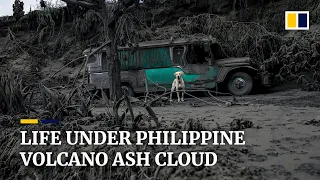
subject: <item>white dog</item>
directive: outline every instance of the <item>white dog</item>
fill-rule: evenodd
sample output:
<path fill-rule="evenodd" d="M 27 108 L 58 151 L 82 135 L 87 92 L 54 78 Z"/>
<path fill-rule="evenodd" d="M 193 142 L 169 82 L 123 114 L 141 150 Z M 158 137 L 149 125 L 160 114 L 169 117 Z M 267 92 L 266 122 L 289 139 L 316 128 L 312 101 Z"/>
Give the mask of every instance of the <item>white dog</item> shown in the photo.
<path fill-rule="evenodd" d="M 172 94 L 175 89 L 177 92 L 178 102 L 180 102 L 179 90 L 180 92 L 181 90 L 181 101 L 184 101 L 184 94 L 185 86 L 184 81 L 182 77 L 183 74 L 185 74 L 181 71 L 177 72 L 175 72 L 174 75 L 176 77 L 173 82 L 172 85 L 170 96 L 170 101 L 172 101 Z"/>

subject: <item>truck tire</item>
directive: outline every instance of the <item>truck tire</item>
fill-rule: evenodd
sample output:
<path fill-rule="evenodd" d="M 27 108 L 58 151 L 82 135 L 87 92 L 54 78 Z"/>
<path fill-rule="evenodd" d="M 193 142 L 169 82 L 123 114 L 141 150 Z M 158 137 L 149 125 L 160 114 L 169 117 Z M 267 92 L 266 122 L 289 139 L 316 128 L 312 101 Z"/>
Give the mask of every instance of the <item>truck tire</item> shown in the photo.
<path fill-rule="evenodd" d="M 228 80 L 227 85 L 228 91 L 234 95 L 239 95 L 239 96 L 243 95 L 247 95 L 251 92 L 253 85 L 253 80 L 249 74 L 242 72 L 235 72 L 237 73 L 232 74 Z"/>
<path fill-rule="evenodd" d="M 132 87 L 130 85 L 126 84 L 122 84 L 121 86 L 122 94 L 126 93 L 128 96 L 134 97 L 135 94 Z"/>

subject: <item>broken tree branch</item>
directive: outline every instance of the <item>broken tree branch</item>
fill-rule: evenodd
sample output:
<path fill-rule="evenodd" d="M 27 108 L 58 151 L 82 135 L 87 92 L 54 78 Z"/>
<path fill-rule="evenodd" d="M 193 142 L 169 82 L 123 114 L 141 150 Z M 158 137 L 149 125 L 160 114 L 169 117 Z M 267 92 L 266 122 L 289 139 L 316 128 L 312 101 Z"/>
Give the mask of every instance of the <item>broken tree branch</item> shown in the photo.
<path fill-rule="evenodd" d="M 63 1 L 67 3 L 67 4 L 71 4 L 80 6 L 90 9 L 96 10 L 98 11 L 102 9 L 102 7 L 97 4 L 88 2 L 89 1 L 81 0 L 61 0 Z"/>
<path fill-rule="evenodd" d="M 127 95 L 124 95 L 124 98 L 127 104 L 130 114 L 132 121 L 134 124 L 134 120 L 135 118 L 133 112 L 133 110 L 131 104 L 131 103 Z"/>

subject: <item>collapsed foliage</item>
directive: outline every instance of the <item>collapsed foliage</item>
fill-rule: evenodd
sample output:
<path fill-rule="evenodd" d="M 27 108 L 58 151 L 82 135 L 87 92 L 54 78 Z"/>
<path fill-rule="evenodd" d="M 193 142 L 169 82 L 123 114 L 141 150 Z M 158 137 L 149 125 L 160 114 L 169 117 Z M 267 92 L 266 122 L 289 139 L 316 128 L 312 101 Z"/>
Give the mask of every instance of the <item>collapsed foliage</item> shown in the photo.
<path fill-rule="evenodd" d="M 296 34 L 291 37 L 282 37 L 278 34 L 267 31 L 263 26 L 255 23 L 248 23 L 227 21 L 216 15 L 203 14 L 191 17 L 183 17 L 179 19 L 179 26 L 172 30 L 164 29 L 167 32 L 159 32 L 161 35 L 160 39 L 165 38 L 176 37 L 197 36 L 202 34 L 216 38 L 221 45 L 222 49 L 219 50 L 222 56 L 235 57 L 249 56 L 259 65 L 264 64 L 268 72 L 270 72 L 275 83 L 278 81 L 291 80 L 296 79 L 297 83 L 301 83 L 306 90 L 319 90 L 319 73 L 320 49 L 319 32 L 311 32 Z M 302 75 L 306 72 L 312 72 L 312 79 L 308 78 Z"/>
<path fill-rule="evenodd" d="M 0 74 L 0 114 L 8 114 L 25 113 L 26 111 L 25 102 L 25 98 L 22 87 L 21 80 L 17 77 L 11 72 L 10 71 L 6 71 Z"/>
<path fill-rule="evenodd" d="M 110 146 L 106 145 L 94 146 L 89 146 L 85 145 L 76 147 L 76 152 L 104 152 L 108 154 L 109 165 L 101 167 L 97 166 L 91 167 L 90 166 L 84 167 L 48 167 L 24 166 L 19 153 L 24 151 L 33 152 L 53 152 L 54 157 L 57 153 L 65 152 L 70 153 L 75 152 L 75 147 L 62 144 L 61 146 L 21 146 L 19 138 L 20 131 L 24 131 L 28 130 L 33 131 L 43 130 L 47 131 L 72 130 L 90 131 L 93 125 L 103 131 L 118 130 L 122 127 L 115 126 L 113 127 L 107 127 L 104 119 L 92 118 L 81 118 L 71 122 L 65 122 L 59 126 L 25 126 L 17 128 L 11 131 L 5 131 L 0 138 L 0 168 L 1 172 L 6 172 L 0 174 L 0 179 L 27 179 L 31 178 L 46 179 L 62 178 L 69 179 L 82 179 L 133 180 L 140 180 L 148 178 L 160 179 L 164 180 L 169 179 L 175 179 L 178 177 L 184 178 L 188 176 L 205 177 L 209 178 L 216 177 L 222 178 L 228 177 L 232 178 L 237 177 L 261 179 L 261 173 L 251 174 L 240 174 L 245 171 L 238 164 L 239 158 L 242 154 L 239 149 L 230 149 L 234 155 L 230 156 L 229 152 L 224 149 L 220 149 L 212 147 L 207 147 L 204 151 L 215 152 L 219 154 L 219 159 L 221 163 L 214 165 L 218 168 L 213 172 L 211 168 L 199 167 L 162 167 L 154 165 L 155 157 L 156 153 L 165 151 L 166 146 Z M 113 167 L 109 164 L 113 162 L 117 153 L 121 152 L 124 158 L 126 152 L 152 152 L 150 155 L 150 167 L 137 166 Z M 188 146 L 176 147 L 176 150 L 170 150 L 174 152 L 173 159 L 177 159 L 179 152 L 191 152 L 195 151 L 194 147 Z M 132 142 L 136 142 L 136 137 L 132 134 Z M 61 136 L 62 142 L 65 142 L 65 136 Z M 156 130 L 154 125 L 148 130 Z M 230 166 L 226 166 L 223 162 L 228 162 Z M 191 129 L 197 129 L 197 125 Z M 234 172 L 240 173 L 234 176 Z M 228 172 L 231 168 L 233 173 Z"/>

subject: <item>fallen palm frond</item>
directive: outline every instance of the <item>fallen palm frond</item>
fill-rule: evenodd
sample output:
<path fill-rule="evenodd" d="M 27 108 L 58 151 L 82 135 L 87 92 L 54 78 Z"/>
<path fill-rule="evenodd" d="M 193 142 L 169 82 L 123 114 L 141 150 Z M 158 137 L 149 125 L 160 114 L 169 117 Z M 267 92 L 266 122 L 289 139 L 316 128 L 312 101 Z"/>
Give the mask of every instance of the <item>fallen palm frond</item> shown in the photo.
<path fill-rule="evenodd" d="M 92 102 L 93 98 L 95 98 L 97 92 L 92 96 L 86 96 L 85 93 L 86 92 L 85 88 L 79 87 L 72 89 L 68 92 L 62 93 L 57 91 L 53 89 L 50 89 L 44 86 L 45 85 L 40 85 L 40 89 L 42 100 L 43 109 L 51 118 L 55 118 L 62 119 L 66 116 L 74 115 L 75 114 L 81 117 L 93 116 L 92 115 L 92 109 L 93 111 Z"/>
<path fill-rule="evenodd" d="M 179 19 L 180 30 L 175 32 L 178 37 L 185 36 L 178 32 L 182 32 L 187 35 L 202 34 L 211 36 L 217 39 L 222 48 L 219 50 L 218 55 L 228 55 L 228 57 L 235 57 L 250 56 L 257 65 L 264 64 L 268 72 L 271 72 L 273 78 L 278 79 L 281 81 L 286 80 L 301 79 L 301 73 L 306 72 L 312 72 L 313 74 L 311 79 L 307 83 L 303 83 L 303 88 L 310 90 L 319 90 L 319 77 L 318 75 L 320 71 L 319 65 L 320 57 L 319 32 L 296 33 L 293 37 L 282 37 L 278 34 L 269 32 L 262 26 L 256 23 L 248 22 L 249 23 L 241 22 L 227 21 L 216 15 L 203 14 L 191 17 L 184 17 Z"/>
<path fill-rule="evenodd" d="M 311 33 L 299 34 L 297 37 L 290 39 L 292 45 L 284 45 L 276 52 L 274 52 L 270 58 L 264 61 L 264 65 L 265 64 L 268 71 L 273 73 L 275 78 L 281 82 L 285 80 L 297 80 L 297 83 L 302 85 L 303 89 L 308 90 L 320 90 L 319 78 L 320 66 L 320 47 L 320 43 L 319 41 L 320 33 L 314 32 L 315 33 Z M 309 73 L 311 76 L 311 78 L 307 78 L 304 73 Z"/>
<path fill-rule="evenodd" d="M 99 14 L 96 12 L 92 10 L 89 10 L 89 11 L 85 13 L 83 17 L 77 17 L 73 22 L 73 34 L 78 37 L 81 38 L 89 34 L 96 34 L 98 31 L 102 26 L 102 19 L 101 19 Z"/>
<path fill-rule="evenodd" d="M 6 72 L 0 74 L 0 114 L 9 114 L 24 113 L 26 112 L 25 101 L 25 96 L 23 91 L 21 82 L 19 78 L 15 76 L 14 75 L 11 71 L 4 71 Z"/>
<path fill-rule="evenodd" d="M 276 33 L 270 32 L 258 23 L 248 22 L 226 21 L 222 17 L 215 15 L 207 14 L 204 14 L 191 17 L 183 17 L 178 20 L 181 31 L 188 35 L 199 34 L 210 35 L 217 39 L 222 48 L 220 51 L 224 54 L 230 57 L 239 57 L 246 56 L 250 55 L 255 61 L 260 62 L 269 57 L 273 51 L 277 51 L 283 42 L 281 36 Z"/>
<path fill-rule="evenodd" d="M 129 129 L 136 129 L 138 124 L 142 119 L 142 115 L 140 114 L 135 117 L 133 113 L 133 111 L 131 103 L 129 98 L 127 95 L 123 95 L 123 97 L 115 103 L 114 107 L 113 105 L 114 122 L 113 126 L 117 126 L 118 125 L 122 126 L 126 123 L 124 121 L 127 113 L 130 112 L 131 124 L 131 128 Z M 148 113 L 157 126 L 155 127 L 160 127 L 161 124 L 160 124 L 156 115 L 150 106 L 147 105 L 145 108 Z M 123 101 L 125 101 L 127 106 L 127 108 L 125 112 L 123 113 L 121 117 L 119 116 L 118 112 L 120 105 Z"/>

